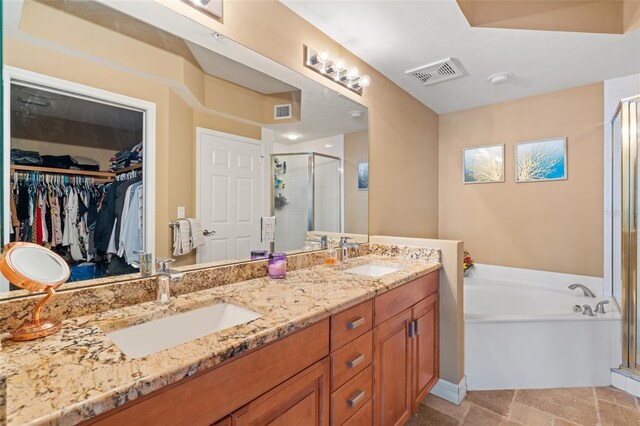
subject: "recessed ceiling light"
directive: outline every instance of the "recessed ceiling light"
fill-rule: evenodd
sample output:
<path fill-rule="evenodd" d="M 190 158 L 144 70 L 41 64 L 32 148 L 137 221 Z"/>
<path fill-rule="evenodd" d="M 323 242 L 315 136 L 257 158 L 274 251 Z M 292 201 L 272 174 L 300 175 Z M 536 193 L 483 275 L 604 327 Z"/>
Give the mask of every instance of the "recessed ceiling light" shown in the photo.
<path fill-rule="evenodd" d="M 350 117 L 354 119 L 360 118 L 362 117 L 364 113 L 361 111 L 353 111 L 349 112 Z"/>
<path fill-rule="evenodd" d="M 325 144 L 324 147 L 327 148 L 331 148 L 335 145 L 331 144 Z"/>
<path fill-rule="evenodd" d="M 487 79 L 491 84 L 496 85 L 502 84 L 506 82 L 511 78 L 512 74 L 508 72 L 502 72 L 491 75 Z"/>
<path fill-rule="evenodd" d="M 295 134 L 290 134 L 286 135 L 287 139 L 291 141 L 296 141 L 299 137 L 299 135 Z"/>

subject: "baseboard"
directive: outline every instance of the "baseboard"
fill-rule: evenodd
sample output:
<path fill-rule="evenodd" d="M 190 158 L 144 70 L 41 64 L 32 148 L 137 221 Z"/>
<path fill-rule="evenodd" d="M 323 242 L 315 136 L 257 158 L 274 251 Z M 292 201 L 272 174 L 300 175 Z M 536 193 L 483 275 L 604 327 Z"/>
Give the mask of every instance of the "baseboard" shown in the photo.
<path fill-rule="evenodd" d="M 612 368 L 611 371 L 611 385 L 619 389 L 640 398 L 640 378 L 626 371 L 620 369 Z"/>
<path fill-rule="evenodd" d="M 445 380 L 441 379 L 439 380 L 431 391 L 431 393 L 450 402 L 460 405 L 466 396 L 467 391 L 466 382 L 466 377 L 463 377 L 459 384 L 454 384 Z"/>

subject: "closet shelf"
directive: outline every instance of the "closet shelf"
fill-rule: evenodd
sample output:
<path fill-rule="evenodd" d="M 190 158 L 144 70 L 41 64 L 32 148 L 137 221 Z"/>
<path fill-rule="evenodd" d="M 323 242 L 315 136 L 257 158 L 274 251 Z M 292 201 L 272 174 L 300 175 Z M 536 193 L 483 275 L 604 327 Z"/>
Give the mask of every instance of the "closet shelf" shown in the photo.
<path fill-rule="evenodd" d="M 133 165 L 116 170 L 116 171 L 112 173 L 116 175 L 120 174 L 135 170 L 142 170 L 142 163 L 138 163 Z"/>
<path fill-rule="evenodd" d="M 102 171 L 90 171 L 80 170 L 66 169 L 35 166 L 11 165 L 10 167 L 11 171 L 27 171 L 45 173 L 49 173 L 71 175 L 86 176 L 113 179 L 117 173 L 112 172 Z"/>

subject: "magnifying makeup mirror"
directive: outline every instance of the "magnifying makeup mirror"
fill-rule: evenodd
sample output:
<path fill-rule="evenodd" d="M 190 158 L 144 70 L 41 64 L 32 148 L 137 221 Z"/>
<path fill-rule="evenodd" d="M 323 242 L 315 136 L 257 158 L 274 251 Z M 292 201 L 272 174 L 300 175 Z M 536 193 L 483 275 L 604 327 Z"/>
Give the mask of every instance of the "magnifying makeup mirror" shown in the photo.
<path fill-rule="evenodd" d="M 61 329 L 61 322 L 56 320 L 40 320 L 40 311 L 43 305 L 55 294 L 55 290 L 69 279 L 70 271 L 64 259 L 49 249 L 33 243 L 16 242 L 7 244 L 4 248 L 4 252 L 0 261 L 0 272 L 14 285 L 33 292 L 46 292 L 47 294 L 35 307 L 32 320 L 24 323 L 10 334 L 13 341 L 24 341 L 38 339 L 55 333 Z"/>

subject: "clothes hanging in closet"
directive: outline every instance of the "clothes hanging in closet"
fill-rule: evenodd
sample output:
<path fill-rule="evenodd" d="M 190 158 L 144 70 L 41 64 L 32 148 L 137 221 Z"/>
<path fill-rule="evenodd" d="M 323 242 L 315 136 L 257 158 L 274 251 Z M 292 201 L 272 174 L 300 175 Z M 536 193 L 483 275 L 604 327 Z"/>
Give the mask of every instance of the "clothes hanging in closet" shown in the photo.
<path fill-rule="evenodd" d="M 70 262 L 97 261 L 110 263 L 117 257 L 121 258 L 114 267 L 118 273 L 132 272 L 130 265 L 137 260 L 134 251 L 142 249 L 142 180 L 133 173 L 120 180 L 102 185 L 96 185 L 91 178 L 75 177 L 60 175 L 47 175 L 36 173 L 21 173 L 14 175 L 13 193 L 14 213 L 18 230 L 12 238 L 17 241 L 29 241 L 44 245 L 64 254 Z M 113 235 L 112 248 L 108 245 Z"/>

